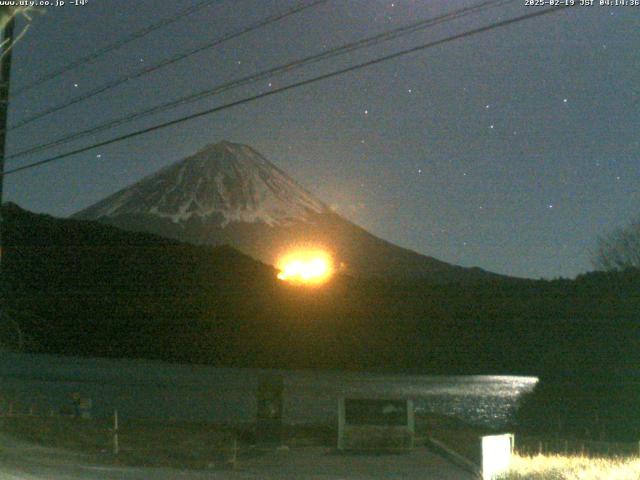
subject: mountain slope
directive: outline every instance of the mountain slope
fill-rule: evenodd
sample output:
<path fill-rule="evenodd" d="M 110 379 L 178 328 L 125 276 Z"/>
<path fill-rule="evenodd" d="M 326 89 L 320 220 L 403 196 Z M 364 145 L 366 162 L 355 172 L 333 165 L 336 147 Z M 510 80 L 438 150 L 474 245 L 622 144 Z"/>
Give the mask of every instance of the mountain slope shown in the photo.
<path fill-rule="evenodd" d="M 375 236 L 335 213 L 256 151 L 245 145 L 223 142 L 207 147 L 192 156 L 167 167 L 118 192 L 74 215 L 76 219 L 96 220 L 129 230 L 151 232 L 167 237 L 196 244 L 213 245 L 228 244 L 269 264 L 276 264 L 279 257 L 291 248 L 302 245 L 318 246 L 330 251 L 343 272 L 353 275 L 395 278 L 426 278 L 436 282 L 477 281 L 494 275 L 481 270 L 457 267 L 397 246 Z"/>

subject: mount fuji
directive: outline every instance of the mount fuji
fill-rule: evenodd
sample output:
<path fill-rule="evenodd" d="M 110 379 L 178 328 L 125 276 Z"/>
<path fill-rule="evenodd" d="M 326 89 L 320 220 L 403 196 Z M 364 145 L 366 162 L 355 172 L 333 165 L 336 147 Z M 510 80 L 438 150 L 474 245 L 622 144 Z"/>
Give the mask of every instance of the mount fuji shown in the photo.
<path fill-rule="evenodd" d="M 268 264 L 275 264 L 280 256 L 290 248 L 302 245 L 324 248 L 330 252 L 343 273 L 363 277 L 388 277 L 396 279 L 427 279 L 438 283 L 475 281 L 499 276 L 476 268 L 458 267 L 395 245 L 373 235 L 334 212 L 323 202 L 312 195 L 276 166 L 249 146 L 224 141 L 206 147 L 193 155 L 166 167 L 73 215 L 77 219 L 103 222 L 131 231 L 144 231 L 195 244 L 213 245 L 228 244 Z"/>

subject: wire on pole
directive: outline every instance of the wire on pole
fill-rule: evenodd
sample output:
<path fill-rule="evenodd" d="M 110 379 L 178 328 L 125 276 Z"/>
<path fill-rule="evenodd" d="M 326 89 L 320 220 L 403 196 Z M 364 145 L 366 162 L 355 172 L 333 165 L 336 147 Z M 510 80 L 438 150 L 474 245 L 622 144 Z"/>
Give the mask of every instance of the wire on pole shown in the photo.
<path fill-rule="evenodd" d="M 268 97 L 300 87 L 316 83 L 384 62 L 454 41 L 531 19 L 558 12 L 573 7 L 568 5 L 549 8 L 505 20 L 423 44 L 374 59 L 301 81 L 225 104 L 136 131 L 45 159 L 5 171 L 2 176 L 13 174 L 40 166 L 100 147 L 115 143 L 211 114 L 260 99 Z"/>
<path fill-rule="evenodd" d="M 270 16 L 251 25 L 222 36 L 212 41 L 178 54 L 135 72 L 117 78 L 110 82 L 75 97 L 64 103 L 56 105 L 19 120 L 8 128 L 9 131 L 23 127 L 35 121 L 101 94 L 127 82 L 144 76 L 208 49 L 212 48 L 256 30 L 277 22 L 298 13 L 325 3 L 330 0 L 316 0 L 308 4 L 299 5 L 281 13 Z"/>
<path fill-rule="evenodd" d="M 70 62 L 51 72 L 40 77 L 27 85 L 15 90 L 14 95 L 19 95 L 55 78 L 84 64 L 92 63 L 102 56 L 123 46 L 171 24 L 181 19 L 206 7 L 219 0 L 203 0 L 196 4 L 188 7 L 180 11 L 119 40 L 76 60 Z"/>
<path fill-rule="evenodd" d="M 209 97 L 243 86 L 249 85 L 276 75 L 289 73 L 300 68 L 348 53 L 373 46 L 383 42 L 399 38 L 407 34 L 413 33 L 435 25 L 458 19 L 468 15 L 477 13 L 486 9 L 514 2 L 516 0 L 489 0 L 475 5 L 450 12 L 439 16 L 421 20 L 401 27 L 356 41 L 347 43 L 323 52 L 305 57 L 250 75 L 214 86 L 147 109 L 124 116 L 72 134 L 60 137 L 54 140 L 19 151 L 6 158 L 11 159 L 45 150 L 86 136 L 91 135 L 155 114 Z"/>

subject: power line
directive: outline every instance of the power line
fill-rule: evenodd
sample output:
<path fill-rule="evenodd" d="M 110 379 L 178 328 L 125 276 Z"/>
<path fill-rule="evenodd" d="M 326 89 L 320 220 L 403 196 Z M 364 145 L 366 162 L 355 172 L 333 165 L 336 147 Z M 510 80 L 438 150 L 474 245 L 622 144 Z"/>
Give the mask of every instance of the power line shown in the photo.
<path fill-rule="evenodd" d="M 481 27 L 403 50 L 371 60 L 298 82 L 266 92 L 192 114 L 120 136 L 45 159 L 5 171 L 4 176 L 30 169 L 59 160 L 100 147 L 112 144 L 197 118 L 204 116 L 297 88 L 316 83 L 364 68 L 457 40 L 545 15 L 558 12 L 573 6 L 571 5 L 564 5 L 537 11 L 509 19 L 493 23 L 487 26 Z"/>
<path fill-rule="evenodd" d="M 266 26 L 272 24 L 303 11 L 327 2 L 330 0 L 315 0 L 310 3 L 297 6 L 278 14 L 272 15 L 249 26 L 233 32 L 179 54 L 137 71 L 117 78 L 110 82 L 73 98 L 67 102 L 57 105 L 36 113 L 21 120 L 10 126 L 8 129 L 10 131 L 24 126 L 46 116 L 64 109 L 112 89 L 131 80 L 142 77 L 160 69 L 196 54 Z"/>
<path fill-rule="evenodd" d="M 115 127 L 119 126 L 150 115 L 158 113 L 233 89 L 284 73 L 288 73 L 299 68 L 347 53 L 401 37 L 435 25 L 457 19 L 486 9 L 513 2 L 515 0 L 488 0 L 484 2 L 435 17 L 418 21 L 389 31 L 339 46 L 325 52 L 308 56 L 267 70 L 209 88 L 150 108 L 142 111 L 133 113 L 57 139 L 25 149 L 7 157 L 7 159 L 11 159 L 37 152 Z"/>
<path fill-rule="evenodd" d="M 205 0 L 199 2 L 157 22 L 129 35 L 94 52 L 64 65 L 56 70 L 42 76 L 31 83 L 21 88 L 17 88 L 13 95 L 19 95 L 31 89 L 55 78 L 83 64 L 91 63 L 103 55 L 120 48 L 125 45 L 145 36 L 157 30 L 165 27 L 189 15 L 209 6 L 219 0 Z"/>

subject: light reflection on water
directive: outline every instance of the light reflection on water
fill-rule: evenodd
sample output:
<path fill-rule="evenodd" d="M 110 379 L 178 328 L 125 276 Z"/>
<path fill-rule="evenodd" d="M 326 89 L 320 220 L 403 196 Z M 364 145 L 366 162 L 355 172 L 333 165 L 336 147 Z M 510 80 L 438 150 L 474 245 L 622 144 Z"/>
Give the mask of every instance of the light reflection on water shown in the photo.
<path fill-rule="evenodd" d="M 407 397 L 413 399 L 418 411 L 451 415 L 469 422 L 499 428 L 511 419 L 521 395 L 533 389 L 537 381 L 536 377 L 502 376 L 400 376 L 323 372 L 285 372 L 285 383 L 287 388 L 286 407 L 292 421 L 302 421 L 309 416 L 310 411 L 309 406 L 313 406 L 314 415 L 329 420 L 335 416 L 335 403 L 340 396 L 367 397 Z"/>

